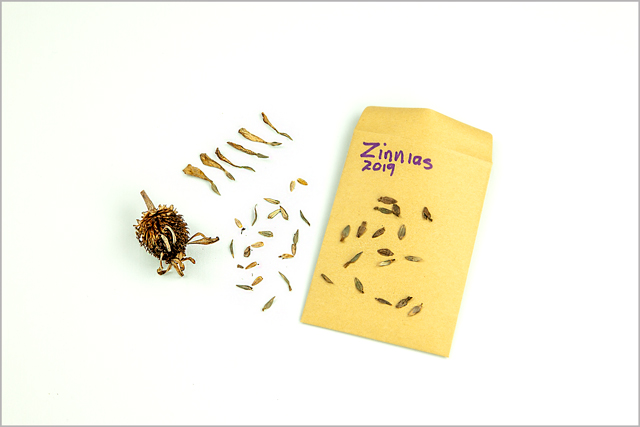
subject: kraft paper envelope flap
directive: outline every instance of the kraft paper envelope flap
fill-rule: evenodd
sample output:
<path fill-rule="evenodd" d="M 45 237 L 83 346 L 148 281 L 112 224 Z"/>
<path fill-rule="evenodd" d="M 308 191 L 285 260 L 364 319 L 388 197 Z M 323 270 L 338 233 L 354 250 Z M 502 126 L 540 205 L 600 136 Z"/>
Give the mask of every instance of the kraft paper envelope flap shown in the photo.
<path fill-rule="evenodd" d="M 491 168 L 492 138 L 490 134 L 428 109 L 368 107 L 362 114 L 353 135 L 301 319 L 305 323 L 445 356 L 449 355 Z M 380 203 L 378 199 L 384 196 L 395 198 L 401 215 L 385 214 L 373 207 L 392 209 L 392 205 Z M 363 221 L 367 223 L 365 232 L 359 239 L 355 234 Z M 397 303 L 408 296 L 412 297 L 406 307 L 396 308 Z M 409 317 L 410 310 L 421 303 L 423 307 L 418 314 Z M 341 233 L 348 224 L 351 233 L 340 243 Z M 406 236 L 400 241 L 398 234 L 401 224 L 406 226 Z M 385 248 L 391 250 L 393 256 L 382 256 L 376 250 Z M 428 207 L 432 221 L 422 218 L 423 207 Z M 360 251 L 361 257 L 348 267 L 343 266 Z M 356 290 L 355 277 L 362 283 L 364 294 Z M 389 266 L 377 265 L 386 259 L 396 259 Z M 385 233 L 373 239 L 374 232 L 384 227 Z M 419 262 L 407 261 L 406 256 L 421 257 Z M 393 306 L 380 303 L 375 298 L 387 299 Z M 326 275 L 334 284 L 327 283 L 320 274 Z"/>

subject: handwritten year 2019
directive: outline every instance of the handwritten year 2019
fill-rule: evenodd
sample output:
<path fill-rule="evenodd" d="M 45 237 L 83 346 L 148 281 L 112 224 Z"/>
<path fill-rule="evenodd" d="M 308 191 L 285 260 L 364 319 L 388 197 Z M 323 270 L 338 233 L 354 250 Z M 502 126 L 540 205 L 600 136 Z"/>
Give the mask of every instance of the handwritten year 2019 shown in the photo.
<path fill-rule="evenodd" d="M 376 153 L 378 161 L 365 159 L 362 171 L 370 170 L 375 171 L 390 172 L 390 176 L 394 175 L 396 164 L 405 164 L 405 156 L 403 150 L 394 151 L 390 150 L 384 150 L 384 148 L 379 148 L 381 144 L 378 142 L 363 142 L 365 149 L 359 156 L 363 158 L 376 158 Z M 421 166 L 426 170 L 432 169 L 433 166 L 430 158 L 425 158 L 422 156 L 408 153 L 406 165 Z M 383 143 L 383 147 L 386 147 L 387 143 Z M 373 151 L 378 147 L 378 152 Z"/>

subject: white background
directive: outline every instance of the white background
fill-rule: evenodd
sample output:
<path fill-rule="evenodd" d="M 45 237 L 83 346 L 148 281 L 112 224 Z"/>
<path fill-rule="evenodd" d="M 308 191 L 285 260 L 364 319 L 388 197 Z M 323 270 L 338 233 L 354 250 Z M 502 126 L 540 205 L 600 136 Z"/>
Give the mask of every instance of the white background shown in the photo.
<path fill-rule="evenodd" d="M 7 424 L 139 424 L 638 424 L 638 6 L 634 3 L 503 4 L 433 3 L 162 3 L 156 4 L 2 3 L 2 423 Z M 368 105 L 429 108 L 494 134 L 493 166 L 450 359 L 301 324 L 299 320 L 353 129 L 362 110 Z M 145 208 L 139 193 L 144 188 L 155 203 L 174 204 L 193 230 L 221 238 L 218 244 L 188 249 L 198 264 L 187 265 L 186 276 L 156 274 L 157 262 L 137 244 L 132 226 Z M 200 166 L 199 153 L 213 155 L 216 147 L 237 163 L 254 165 L 256 172 L 229 168 L 235 183 L 214 169 L 202 167 L 218 186 L 223 196 L 214 195 L 206 183 L 180 172 L 189 163 Z M 274 148 L 246 141 L 245 145 L 271 156 L 267 161 L 249 157 L 226 146 L 226 141 L 243 142 L 237 131 L 241 126 L 284 145 Z M 261 266 L 242 272 L 235 264 L 248 264 L 240 254 L 266 228 L 277 234 L 252 256 Z M 262 197 L 280 198 L 292 219 L 265 219 L 270 207 Z M 296 229 L 301 229 L 297 256 L 292 260 L 279 260 Z M 261 110 L 295 142 L 280 138 L 261 122 Z M 261 218 L 240 236 L 233 217 L 249 225 L 256 202 Z M 252 293 L 235 288 L 260 274 L 266 278 Z M 311 184 L 289 192 L 288 183 L 299 176 Z M 276 271 L 284 271 L 294 287 L 290 293 Z M 259 308 L 275 294 L 274 306 L 264 313 Z M 227 245 L 236 239 L 236 259 L 231 258 Z M 298 218 L 301 208 L 313 226 L 309 227 Z"/>

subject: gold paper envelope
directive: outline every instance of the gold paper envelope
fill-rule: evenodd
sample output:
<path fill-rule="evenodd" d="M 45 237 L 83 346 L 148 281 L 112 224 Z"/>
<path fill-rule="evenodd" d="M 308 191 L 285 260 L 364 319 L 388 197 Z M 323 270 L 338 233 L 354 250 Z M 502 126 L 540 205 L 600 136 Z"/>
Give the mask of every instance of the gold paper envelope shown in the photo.
<path fill-rule="evenodd" d="M 301 320 L 302 322 L 448 357 L 455 328 L 491 168 L 492 135 L 429 109 L 368 107 L 363 112 L 354 132 L 311 283 Z M 397 199 L 396 207 L 378 200 L 384 197 Z M 406 307 L 396 308 L 397 302 L 412 296 Z M 367 229 L 360 238 L 356 235 L 364 220 Z M 341 242 L 342 231 L 349 225 L 349 235 Z M 404 238 L 398 238 L 402 224 L 406 230 Z M 420 312 L 411 316 L 413 307 L 421 305 Z M 393 255 L 384 256 L 379 251 L 387 248 Z M 362 292 L 356 288 L 356 277 L 362 285 Z M 346 264 L 361 252 L 360 256 L 354 263 Z M 379 263 L 394 259 L 388 266 Z M 382 228 L 383 234 L 373 237 Z M 389 305 L 376 299 L 388 300 Z"/>

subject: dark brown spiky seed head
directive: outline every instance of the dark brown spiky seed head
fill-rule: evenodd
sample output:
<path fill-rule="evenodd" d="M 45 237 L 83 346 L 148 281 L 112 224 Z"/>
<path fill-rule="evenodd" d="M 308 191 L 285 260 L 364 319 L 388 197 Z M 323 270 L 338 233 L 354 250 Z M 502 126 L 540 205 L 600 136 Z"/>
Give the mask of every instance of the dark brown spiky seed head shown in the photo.
<path fill-rule="evenodd" d="M 180 253 L 184 254 L 189 237 L 187 225 L 183 218 L 172 205 L 168 207 L 164 205 L 160 205 L 143 213 L 142 217 L 135 226 L 137 239 L 144 248 L 151 254 L 160 260 L 163 253 L 162 260 L 169 261 L 175 258 L 179 258 Z"/>

